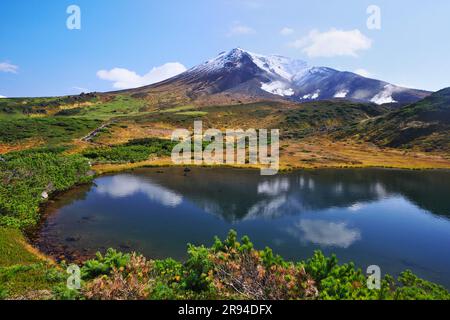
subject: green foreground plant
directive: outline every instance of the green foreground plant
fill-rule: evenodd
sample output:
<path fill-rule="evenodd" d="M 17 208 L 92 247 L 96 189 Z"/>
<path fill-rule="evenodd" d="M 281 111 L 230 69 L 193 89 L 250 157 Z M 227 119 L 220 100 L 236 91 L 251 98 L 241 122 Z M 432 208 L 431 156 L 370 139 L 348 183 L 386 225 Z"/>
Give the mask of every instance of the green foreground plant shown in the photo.
<path fill-rule="evenodd" d="M 336 256 L 326 257 L 319 251 L 306 261 L 296 263 L 287 261 L 273 253 L 271 249 L 255 250 L 248 237 L 244 237 L 238 243 L 236 232 L 232 231 L 224 241 L 217 239 L 212 247 L 188 245 L 188 257 L 184 263 L 171 259 L 148 261 L 142 256 L 137 254 L 125 254 L 109 249 L 105 256 L 99 255 L 94 259 L 86 262 L 82 268 L 83 281 L 82 297 L 90 299 L 243 299 L 251 300 L 272 299 L 380 300 L 450 299 L 450 294 L 445 288 L 419 278 L 410 271 L 403 272 L 396 281 L 389 274 L 382 278 L 381 290 L 369 290 L 366 276 L 352 264 L 339 264 Z"/>

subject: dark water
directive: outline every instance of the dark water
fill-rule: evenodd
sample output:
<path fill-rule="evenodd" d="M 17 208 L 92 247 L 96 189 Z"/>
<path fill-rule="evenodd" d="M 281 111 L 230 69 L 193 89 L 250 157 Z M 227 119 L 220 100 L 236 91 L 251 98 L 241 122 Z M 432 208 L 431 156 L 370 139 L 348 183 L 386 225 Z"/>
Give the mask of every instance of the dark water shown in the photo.
<path fill-rule="evenodd" d="M 301 171 L 273 177 L 261 177 L 258 171 L 231 169 L 194 169 L 185 176 L 182 168 L 160 169 L 140 169 L 132 172 L 98 178 L 93 185 L 81 187 L 59 197 L 48 209 L 49 216 L 42 227 L 37 242 L 41 249 L 57 256 L 64 254 L 75 259 L 112 247 L 125 251 L 136 250 L 152 258 L 185 258 L 186 243 L 211 244 L 215 235 L 224 237 L 232 227 L 241 235 L 249 235 L 257 248 L 270 247 L 287 259 L 301 260 L 310 257 L 314 250 L 321 249 L 327 254 L 336 253 L 341 262 L 352 261 L 364 269 L 370 265 L 379 265 L 384 273 L 396 274 L 408 268 L 426 279 L 440 283 L 450 288 L 450 171 L 418 172 L 374 169 Z"/>

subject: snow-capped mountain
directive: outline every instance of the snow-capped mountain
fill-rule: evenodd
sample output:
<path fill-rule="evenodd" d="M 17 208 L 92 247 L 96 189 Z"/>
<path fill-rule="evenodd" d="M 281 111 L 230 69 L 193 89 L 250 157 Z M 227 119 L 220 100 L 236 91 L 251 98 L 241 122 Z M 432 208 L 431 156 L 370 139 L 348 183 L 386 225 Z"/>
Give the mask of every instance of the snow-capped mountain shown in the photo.
<path fill-rule="evenodd" d="M 379 104 L 392 103 L 413 103 L 428 96 L 431 92 L 400 87 L 383 81 L 366 78 L 351 72 L 344 72 L 329 68 L 309 66 L 306 62 L 277 55 L 265 56 L 237 48 L 227 52 L 223 52 L 216 57 L 200 65 L 196 66 L 177 76 L 161 83 L 150 86 L 150 88 L 162 88 L 167 85 L 185 88 L 188 96 L 194 99 L 200 97 L 222 94 L 245 96 L 264 99 L 285 99 L 298 102 L 331 99 L 345 99 Z"/>

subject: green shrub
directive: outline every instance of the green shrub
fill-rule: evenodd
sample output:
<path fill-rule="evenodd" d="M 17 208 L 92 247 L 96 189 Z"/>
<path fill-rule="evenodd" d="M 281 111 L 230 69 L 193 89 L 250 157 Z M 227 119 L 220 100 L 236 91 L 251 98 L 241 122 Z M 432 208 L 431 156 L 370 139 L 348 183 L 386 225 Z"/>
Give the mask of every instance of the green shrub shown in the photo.
<path fill-rule="evenodd" d="M 90 169 L 88 161 L 81 156 L 77 155 L 66 156 L 59 153 L 62 149 L 55 148 L 46 150 L 42 149 L 26 151 L 8 154 L 3 156 L 4 161 L 0 161 L 0 225 L 5 225 L 17 227 L 25 227 L 35 224 L 39 218 L 39 205 L 45 200 L 42 196 L 44 190 L 49 195 L 54 192 L 66 190 L 76 184 L 89 182 L 92 179 L 87 174 Z"/>
<path fill-rule="evenodd" d="M 148 160 L 151 155 L 162 156 L 170 156 L 172 150 L 175 144 L 169 140 L 153 138 L 148 138 L 146 139 L 140 139 L 132 140 L 126 144 L 109 147 L 96 148 L 87 150 L 82 154 L 86 157 L 100 163 L 130 163 Z"/>
<path fill-rule="evenodd" d="M 116 146 L 118 147 L 107 148 L 103 148 L 91 149 L 83 153 L 84 156 L 95 161 L 99 163 L 123 163 L 144 161 L 148 159 L 150 155 L 149 149 L 144 146 Z"/>
<path fill-rule="evenodd" d="M 188 249 L 188 258 L 184 266 L 185 270 L 185 284 L 187 289 L 197 292 L 205 291 L 209 291 L 211 288 L 211 282 L 209 278 L 208 279 L 209 272 L 213 269 L 213 265 L 209 257 L 210 250 L 203 246 L 197 247 L 189 244 Z"/>
<path fill-rule="evenodd" d="M 25 139 L 35 138 L 42 139 L 48 144 L 54 144 L 62 142 L 68 142 L 76 138 L 80 138 L 86 135 L 91 131 L 95 129 L 99 124 L 98 120 L 57 117 L 47 117 L 43 118 L 36 118 L 2 119 L 0 122 L 0 142 L 7 143 L 15 143 Z"/>
<path fill-rule="evenodd" d="M 73 289 L 69 289 L 66 284 L 67 283 L 62 283 L 58 285 L 54 287 L 53 286 L 52 293 L 55 300 L 83 300 L 83 296 L 80 292 L 80 291 Z"/>
<path fill-rule="evenodd" d="M 113 249 L 108 249 L 104 257 L 101 253 L 97 253 L 96 258 L 88 261 L 85 263 L 81 270 L 81 273 L 83 280 L 93 279 L 99 276 L 104 275 L 109 275 L 114 268 L 118 269 L 126 267 L 130 260 L 130 255 L 118 252 Z"/>
<path fill-rule="evenodd" d="M 330 257 L 325 257 L 322 252 L 316 251 L 313 256 L 313 257 L 306 261 L 305 268 L 306 272 L 310 274 L 316 281 L 320 282 L 328 277 L 333 269 L 338 265 L 338 261 L 335 255 L 333 255 Z"/>
<path fill-rule="evenodd" d="M 5 299 L 7 298 L 8 294 L 8 292 L 6 288 L 4 288 L 0 283 L 0 300 Z"/>
<path fill-rule="evenodd" d="M 434 299 L 443 300 L 449 300 L 450 296 L 449 292 L 443 287 L 439 285 L 429 282 L 419 278 L 410 271 L 408 269 L 399 276 L 398 280 L 401 285 L 402 286 L 398 287 L 394 295 L 395 299 L 404 300 L 436 300 Z"/>

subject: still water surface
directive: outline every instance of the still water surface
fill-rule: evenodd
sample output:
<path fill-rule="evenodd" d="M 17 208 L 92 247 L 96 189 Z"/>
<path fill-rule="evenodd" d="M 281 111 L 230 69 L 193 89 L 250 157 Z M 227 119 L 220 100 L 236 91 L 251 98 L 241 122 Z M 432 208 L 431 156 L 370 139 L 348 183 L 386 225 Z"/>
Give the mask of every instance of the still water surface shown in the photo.
<path fill-rule="evenodd" d="M 300 171 L 273 177 L 261 177 L 258 170 L 194 168 L 186 174 L 181 167 L 159 169 L 142 169 L 96 179 L 94 184 L 77 188 L 60 196 L 48 207 L 48 216 L 38 235 L 37 244 L 43 250 L 58 257 L 62 254 L 75 259 L 92 255 L 96 251 L 112 247 L 125 251 L 138 251 L 151 258 L 185 258 L 186 243 L 211 245 L 215 236 L 225 237 L 230 229 L 235 229 L 241 235 L 249 235 L 257 248 L 271 247 L 286 259 L 299 260 L 309 258 L 317 248 L 328 254 L 336 253 L 341 262 L 353 261 L 364 269 L 370 265 L 379 265 L 384 273 L 396 274 L 408 268 L 428 280 L 440 283 L 450 289 L 450 171 L 431 171 L 421 172 L 377 169 Z"/>

